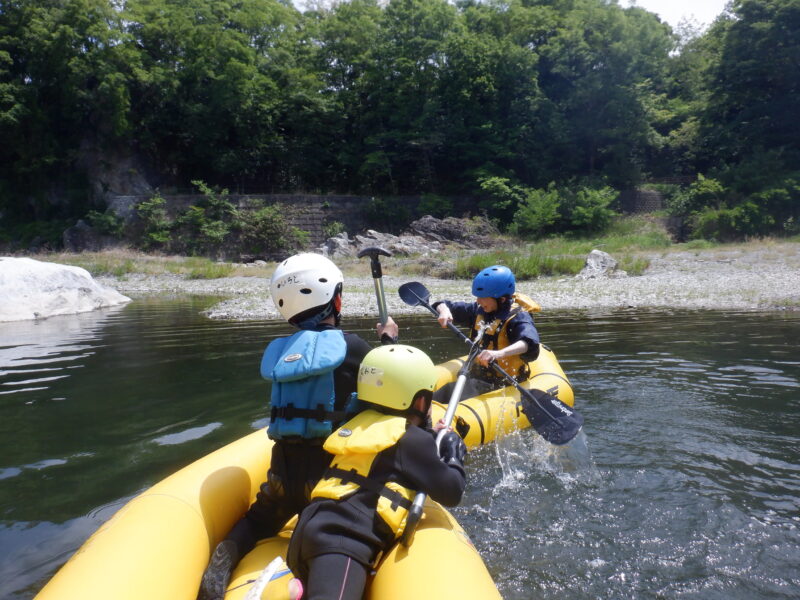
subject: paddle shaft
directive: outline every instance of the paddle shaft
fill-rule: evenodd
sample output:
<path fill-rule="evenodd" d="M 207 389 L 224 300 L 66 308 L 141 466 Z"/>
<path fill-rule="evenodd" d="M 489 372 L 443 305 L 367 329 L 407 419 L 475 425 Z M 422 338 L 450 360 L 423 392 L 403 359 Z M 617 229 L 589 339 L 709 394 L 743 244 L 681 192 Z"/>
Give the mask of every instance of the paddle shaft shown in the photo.
<path fill-rule="evenodd" d="M 423 508 L 427 495 L 423 492 L 418 492 L 414 499 L 408 515 L 406 524 L 400 541 L 404 547 L 408 547 L 413 540 L 414 534 L 417 524 L 422 516 Z M 458 402 L 452 399 L 460 397 L 467 379 L 466 374 L 460 373 L 457 379 L 452 396 L 443 420 L 447 424 L 451 423 L 457 408 Z M 442 440 L 449 428 L 445 425 L 437 434 L 436 440 L 437 452 Z"/>
<path fill-rule="evenodd" d="M 460 370 L 447 407 L 443 421 L 444 425 L 437 434 L 436 440 L 437 452 L 453 420 L 465 386 L 470 365 L 476 354 L 477 345 L 474 346 Z M 424 503 L 427 495 L 423 492 L 417 492 L 409 512 L 404 530 L 400 541 L 403 546 L 408 547 L 413 539 L 416 527 L 422 515 Z M 486 325 L 482 323 L 477 337 L 478 341 L 482 336 Z"/>
<path fill-rule="evenodd" d="M 375 278 L 374 281 L 377 303 L 378 304 L 379 318 L 381 324 L 386 325 L 388 318 L 388 314 L 383 285 L 382 278 Z"/>

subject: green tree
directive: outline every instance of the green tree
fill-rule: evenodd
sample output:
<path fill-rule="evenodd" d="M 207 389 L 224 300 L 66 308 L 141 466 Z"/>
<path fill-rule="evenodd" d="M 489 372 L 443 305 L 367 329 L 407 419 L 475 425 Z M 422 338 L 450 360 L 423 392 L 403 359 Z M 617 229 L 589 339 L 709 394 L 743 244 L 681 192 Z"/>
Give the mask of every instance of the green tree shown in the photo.
<path fill-rule="evenodd" d="M 307 29 L 314 42 L 308 45 L 317 50 L 309 57 L 313 62 L 313 72 L 318 73 L 321 81 L 321 96 L 326 102 L 325 122 L 316 131 L 308 133 L 309 148 L 303 154 L 309 158 L 319 176 L 327 178 L 325 182 L 316 182 L 317 187 L 348 191 L 371 191 L 360 183 L 359 173 L 367 153 L 365 142 L 369 135 L 370 107 L 374 91 L 370 89 L 368 74 L 373 68 L 375 59 L 373 53 L 380 35 L 381 9 L 375 0 L 353 0 L 335 4 L 331 11 L 316 11 L 305 15 Z"/>
<path fill-rule="evenodd" d="M 439 99 L 435 92 L 437 79 L 446 56 L 444 51 L 446 39 L 460 27 L 456 9 L 444 0 L 394 0 L 384 10 L 381 21 L 380 35 L 373 53 L 374 63 L 364 79 L 371 92 L 366 113 L 366 123 L 369 133 L 365 140 L 365 153 L 359 175 L 365 186 L 394 193 L 433 191 L 435 177 L 433 157 L 441 150 L 443 142 L 435 124 L 442 114 Z"/>
<path fill-rule="evenodd" d="M 138 139 L 153 161 L 181 174 L 185 182 L 198 177 L 241 185 L 260 177 L 266 177 L 266 186 L 291 178 L 286 153 L 288 135 L 277 126 L 291 109 L 296 80 L 291 50 L 298 21 L 298 12 L 276 0 L 251 0 L 235 3 L 224 0 L 131 0 L 125 4 L 127 28 L 142 56 L 142 67 L 137 73 L 134 103 L 139 125 Z"/>
<path fill-rule="evenodd" d="M 101 149 L 116 143 L 130 132 L 130 98 L 127 81 L 136 59 L 128 50 L 120 13 L 106 0 L 26 0 L 4 2 L 0 11 L 0 175 L 1 206 L 11 218 L 44 220 L 59 216 L 78 216 L 86 213 L 87 187 L 77 166 L 88 146 Z"/>
<path fill-rule="evenodd" d="M 704 117 L 704 133 L 717 158 L 729 162 L 735 162 L 749 154 L 772 150 L 782 149 L 782 165 L 796 165 L 800 154 L 800 122 L 796 117 L 796 106 L 800 88 L 800 0 L 736 0 L 733 4 L 734 18 L 717 34 L 724 37 L 718 64 L 714 67 L 708 109 Z"/>

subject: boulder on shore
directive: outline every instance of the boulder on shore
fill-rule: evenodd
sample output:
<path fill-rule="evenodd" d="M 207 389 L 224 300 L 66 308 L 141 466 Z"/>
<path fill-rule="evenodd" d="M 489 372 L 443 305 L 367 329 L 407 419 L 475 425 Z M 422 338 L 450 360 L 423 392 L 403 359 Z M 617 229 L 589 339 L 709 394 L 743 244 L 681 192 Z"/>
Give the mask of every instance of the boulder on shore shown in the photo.
<path fill-rule="evenodd" d="M 618 262 L 606 252 L 597 249 L 593 249 L 586 258 L 584 268 L 575 276 L 578 279 L 616 278 L 627 277 L 627 272 L 618 268 Z"/>
<path fill-rule="evenodd" d="M 72 314 L 123 304 L 131 300 L 113 289 L 98 284 L 84 268 L 39 261 L 30 258 L 0 257 L 0 322 L 46 318 L 50 316 Z"/>

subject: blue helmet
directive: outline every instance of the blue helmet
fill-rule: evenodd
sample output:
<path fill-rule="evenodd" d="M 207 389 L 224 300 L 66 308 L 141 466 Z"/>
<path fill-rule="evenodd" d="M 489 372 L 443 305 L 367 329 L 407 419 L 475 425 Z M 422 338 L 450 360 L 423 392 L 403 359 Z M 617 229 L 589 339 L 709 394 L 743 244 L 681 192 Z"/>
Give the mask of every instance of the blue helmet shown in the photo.
<path fill-rule="evenodd" d="M 499 265 L 495 265 L 486 268 L 479 272 L 473 280 L 472 289 L 472 294 L 477 297 L 499 298 L 505 296 L 511 296 L 515 291 L 515 277 L 511 270 L 507 267 Z"/>

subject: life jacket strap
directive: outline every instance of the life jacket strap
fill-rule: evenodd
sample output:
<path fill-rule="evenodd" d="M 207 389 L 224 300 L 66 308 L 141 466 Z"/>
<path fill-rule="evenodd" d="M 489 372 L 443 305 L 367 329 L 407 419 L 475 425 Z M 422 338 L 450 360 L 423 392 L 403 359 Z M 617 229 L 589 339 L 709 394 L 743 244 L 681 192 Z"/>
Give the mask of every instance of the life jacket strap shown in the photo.
<path fill-rule="evenodd" d="M 347 419 L 351 414 L 344 410 L 336 411 L 326 411 L 323 405 L 319 404 L 313 409 L 301 408 L 290 404 L 282 407 L 271 407 L 270 416 L 271 421 L 278 419 L 282 419 L 289 420 L 297 418 L 301 418 L 310 419 L 318 421 L 331 421 L 338 422 Z"/>
<path fill-rule="evenodd" d="M 360 487 L 384 497 L 390 501 L 392 510 L 397 510 L 398 506 L 410 511 L 412 502 L 399 493 L 374 480 L 359 474 L 355 469 L 347 470 L 341 469 L 335 466 L 330 466 L 326 472 L 324 478 L 337 478 L 341 480 L 342 484 L 355 483 Z"/>

